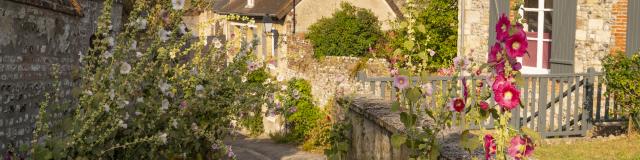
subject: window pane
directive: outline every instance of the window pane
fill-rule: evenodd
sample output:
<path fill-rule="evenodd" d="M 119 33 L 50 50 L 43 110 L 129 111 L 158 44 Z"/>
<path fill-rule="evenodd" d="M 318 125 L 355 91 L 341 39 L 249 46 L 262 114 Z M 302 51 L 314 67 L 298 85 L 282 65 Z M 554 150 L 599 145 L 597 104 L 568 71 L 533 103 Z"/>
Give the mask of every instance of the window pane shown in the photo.
<path fill-rule="evenodd" d="M 538 0 L 525 0 L 524 5 L 525 8 L 538 8 Z"/>
<path fill-rule="evenodd" d="M 525 25 L 524 23 L 524 28 L 526 32 L 537 32 L 538 30 L 538 12 L 533 12 L 525 11 L 523 16 L 526 21 Z"/>
<path fill-rule="evenodd" d="M 552 23 L 553 25 L 552 16 L 552 11 L 547 11 L 549 12 L 544 12 L 545 19 L 544 20 L 544 32 L 547 33 L 551 34 L 552 30 Z"/>

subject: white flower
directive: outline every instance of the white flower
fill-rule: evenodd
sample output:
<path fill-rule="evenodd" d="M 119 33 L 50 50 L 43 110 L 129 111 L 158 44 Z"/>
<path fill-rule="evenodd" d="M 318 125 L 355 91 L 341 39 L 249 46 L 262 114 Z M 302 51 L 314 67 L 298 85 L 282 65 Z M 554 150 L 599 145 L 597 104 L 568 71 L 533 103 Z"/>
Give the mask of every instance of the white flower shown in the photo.
<path fill-rule="evenodd" d="M 139 17 L 136 21 L 137 25 L 138 25 L 138 29 L 144 30 L 145 28 L 146 30 L 147 24 L 147 20 L 143 18 Z"/>
<path fill-rule="evenodd" d="M 93 92 L 89 90 L 85 90 L 84 93 L 85 94 L 91 96 L 93 95 Z"/>
<path fill-rule="evenodd" d="M 167 99 L 163 99 L 162 104 L 161 110 L 164 111 L 166 111 L 168 109 L 169 105 L 169 101 Z"/>
<path fill-rule="evenodd" d="M 114 99 L 115 97 L 115 93 L 114 89 L 110 89 L 109 94 L 110 99 Z"/>
<path fill-rule="evenodd" d="M 159 136 L 160 143 L 161 142 L 164 144 L 168 143 L 167 142 L 167 134 L 165 133 L 160 133 Z"/>
<path fill-rule="evenodd" d="M 213 40 L 214 46 L 216 49 L 220 49 L 221 48 L 223 44 L 221 43 L 219 39 L 216 38 Z"/>
<path fill-rule="evenodd" d="M 109 37 L 107 38 L 108 44 L 109 46 L 113 47 L 115 44 L 115 39 L 113 37 Z"/>
<path fill-rule="evenodd" d="M 125 123 L 123 122 L 125 121 L 119 120 L 118 121 L 119 126 L 125 129 L 129 126 Z"/>
<path fill-rule="evenodd" d="M 143 56 L 144 55 L 140 52 L 136 52 L 136 57 L 139 58 Z"/>
<path fill-rule="evenodd" d="M 187 33 L 187 27 L 184 23 L 180 23 L 182 24 L 179 24 L 178 29 L 179 27 L 179 32 L 184 35 Z"/>
<path fill-rule="evenodd" d="M 144 102 L 144 98 L 143 97 L 139 97 L 135 100 L 139 103 L 143 103 Z"/>
<path fill-rule="evenodd" d="M 172 8 L 175 10 L 179 10 L 183 9 L 185 1 L 183 0 L 172 0 Z"/>
<path fill-rule="evenodd" d="M 177 129 L 178 123 L 176 119 L 173 119 L 172 121 L 172 125 L 175 129 L 176 127 Z"/>
<path fill-rule="evenodd" d="M 430 56 L 434 56 L 436 54 L 435 51 L 431 50 L 433 49 L 428 49 L 429 54 Z"/>
<path fill-rule="evenodd" d="M 137 41 L 134 40 L 131 44 L 131 48 L 129 49 L 133 50 L 136 50 L 137 48 Z"/>
<path fill-rule="evenodd" d="M 137 111 L 133 113 L 137 116 L 143 115 L 142 114 L 142 113 L 138 111 Z"/>
<path fill-rule="evenodd" d="M 79 51 L 78 56 L 79 54 L 79 62 L 82 63 L 84 62 L 84 56 L 82 52 L 83 51 Z"/>
<path fill-rule="evenodd" d="M 171 85 L 163 81 L 162 80 L 159 84 L 159 87 L 162 93 L 165 94 L 166 94 L 169 89 L 170 89 Z"/>
<path fill-rule="evenodd" d="M 110 109 L 109 105 L 105 104 L 103 106 L 105 112 L 109 112 L 110 110 Z"/>
<path fill-rule="evenodd" d="M 104 52 L 102 56 L 105 58 L 111 58 L 113 56 L 113 52 L 112 54 L 111 52 L 107 50 L 107 51 Z"/>
<path fill-rule="evenodd" d="M 204 87 L 201 85 L 197 85 L 196 87 L 196 91 L 200 91 L 204 90 Z"/>
<path fill-rule="evenodd" d="M 171 33 L 172 32 L 167 31 L 163 29 L 160 29 L 158 33 L 158 37 L 159 36 L 161 41 L 164 42 L 165 42 L 171 37 L 169 37 Z"/>
<path fill-rule="evenodd" d="M 122 62 L 120 69 L 120 73 L 122 74 L 126 74 L 130 73 L 131 69 L 131 65 L 126 62 Z"/>
<path fill-rule="evenodd" d="M 124 119 L 127 120 L 131 117 L 130 116 L 128 113 L 125 113 L 125 115 Z"/>

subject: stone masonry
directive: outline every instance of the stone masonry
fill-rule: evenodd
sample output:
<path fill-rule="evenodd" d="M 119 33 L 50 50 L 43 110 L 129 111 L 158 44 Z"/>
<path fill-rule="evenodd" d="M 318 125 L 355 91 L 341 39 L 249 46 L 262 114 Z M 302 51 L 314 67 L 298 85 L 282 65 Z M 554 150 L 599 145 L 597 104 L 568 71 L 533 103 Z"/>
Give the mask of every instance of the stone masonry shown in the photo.
<path fill-rule="evenodd" d="M 618 51 L 624 51 L 626 38 L 626 22 L 627 18 L 626 14 L 627 4 L 628 0 L 578 0 L 576 23 L 576 39 L 574 67 L 576 73 L 586 72 L 588 68 L 593 67 L 599 72 L 602 68 L 600 59 L 609 54 Z M 490 1 L 484 0 L 463 0 L 464 8 L 461 9 L 465 12 L 462 20 L 464 32 L 462 34 L 464 39 L 461 48 L 463 54 L 471 57 L 481 62 L 486 61 L 488 48 L 487 44 L 488 34 L 490 7 Z"/>
<path fill-rule="evenodd" d="M 43 99 L 45 93 L 51 91 L 51 84 L 59 80 L 53 80 L 51 76 L 53 64 L 58 64 L 62 73 L 60 80 L 63 101 L 71 101 L 71 88 L 75 83 L 70 71 L 78 67 L 79 54 L 87 54 L 89 47 L 89 40 L 97 26 L 97 17 L 101 14 L 102 0 L 86 0 L 78 1 L 82 7 L 84 15 L 74 14 L 74 9 L 69 7 L 68 1 L 40 0 L 1 0 L 0 5 L 0 154 L 11 145 L 19 147 L 24 144 L 28 144 L 31 138 L 34 127 L 34 122 L 38 112 L 39 104 Z M 114 9 L 114 31 L 118 31 L 122 7 L 118 4 Z M 63 114 L 54 114 L 54 118 Z"/>

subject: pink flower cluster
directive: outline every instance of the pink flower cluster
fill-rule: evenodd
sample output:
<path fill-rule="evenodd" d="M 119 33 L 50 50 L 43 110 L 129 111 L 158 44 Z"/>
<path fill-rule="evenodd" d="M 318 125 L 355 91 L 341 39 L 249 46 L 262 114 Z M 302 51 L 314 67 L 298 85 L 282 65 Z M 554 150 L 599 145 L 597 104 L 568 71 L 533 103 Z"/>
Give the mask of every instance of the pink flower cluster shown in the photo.
<path fill-rule="evenodd" d="M 497 104 L 501 106 L 503 111 L 505 110 L 509 111 L 520 104 L 520 92 L 513 83 L 513 73 L 518 72 L 522 68 L 522 64 L 515 59 L 524 56 L 528 47 L 528 44 L 526 34 L 521 24 L 517 23 L 512 25 L 507 16 L 504 13 L 499 19 L 496 28 L 497 35 L 496 37 L 497 41 L 490 50 L 488 57 L 488 63 L 494 68 L 493 72 L 496 76 L 493 84 L 492 89 L 495 94 L 494 98 Z M 507 72 L 505 68 L 507 63 L 511 66 L 511 72 Z"/>

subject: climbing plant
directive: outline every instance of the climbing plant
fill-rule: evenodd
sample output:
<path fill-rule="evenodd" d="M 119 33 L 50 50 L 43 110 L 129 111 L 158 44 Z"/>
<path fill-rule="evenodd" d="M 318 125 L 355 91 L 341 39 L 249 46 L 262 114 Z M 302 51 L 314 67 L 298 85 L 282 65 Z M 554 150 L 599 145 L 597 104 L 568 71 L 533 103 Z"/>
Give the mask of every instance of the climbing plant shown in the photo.
<path fill-rule="evenodd" d="M 640 54 L 634 54 L 628 58 L 624 53 L 618 53 L 614 55 L 609 55 L 602 59 L 605 76 L 605 81 L 607 85 L 607 93 L 614 95 L 615 102 L 622 107 L 622 111 L 629 119 L 628 127 L 630 133 L 634 130 L 640 130 L 640 84 L 638 83 L 638 77 L 640 77 Z"/>

